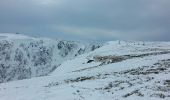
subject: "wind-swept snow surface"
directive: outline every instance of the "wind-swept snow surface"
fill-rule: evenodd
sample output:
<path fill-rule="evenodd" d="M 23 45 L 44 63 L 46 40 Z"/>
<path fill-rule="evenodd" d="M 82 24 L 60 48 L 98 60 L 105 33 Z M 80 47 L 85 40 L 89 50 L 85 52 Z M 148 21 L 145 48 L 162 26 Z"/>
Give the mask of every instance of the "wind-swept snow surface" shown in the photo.
<path fill-rule="evenodd" d="M 0 83 L 0 99 L 3 100 L 163 100 L 170 100 L 170 42 L 126 42 L 112 41 L 107 43 L 103 46 L 91 52 L 80 55 L 73 59 L 68 60 L 62 63 L 57 69 L 47 76 L 41 77 L 37 77 L 29 79 L 4 83 Z"/>

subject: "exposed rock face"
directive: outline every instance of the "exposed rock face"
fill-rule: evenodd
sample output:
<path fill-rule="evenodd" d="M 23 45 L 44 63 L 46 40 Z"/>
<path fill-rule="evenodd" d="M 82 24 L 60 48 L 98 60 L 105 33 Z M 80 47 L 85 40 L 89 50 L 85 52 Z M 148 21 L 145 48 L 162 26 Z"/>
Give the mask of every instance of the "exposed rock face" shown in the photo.
<path fill-rule="evenodd" d="M 48 74 L 57 68 L 63 61 L 67 60 L 84 53 L 88 52 L 97 48 L 101 46 L 100 44 L 96 44 L 94 43 L 86 45 L 80 43 L 69 41 L 56 40 L 37 38 L 29 38 L 29 37 L 25 39 L 16 39 L 16 36 L 15 39 L 11 39 L 1 38 L 0 41 L 0 83 L 15 80 L 19 80 L 34 77 L 47 75 Z"/>

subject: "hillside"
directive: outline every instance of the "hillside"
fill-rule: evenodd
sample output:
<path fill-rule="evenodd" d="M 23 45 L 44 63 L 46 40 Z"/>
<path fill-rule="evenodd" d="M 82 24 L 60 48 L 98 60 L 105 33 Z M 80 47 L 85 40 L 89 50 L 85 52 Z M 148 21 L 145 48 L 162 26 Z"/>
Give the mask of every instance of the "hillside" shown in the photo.
<path fill-rule="evenodd" d="M 63 62 L 51 73 L 46 76 L 40 77 L 36 77 L 29 79 L 22 80 L 9 82 L 0 84 L 0 98 L 3 100 L 163 100 L 170 100 L 170 42 L 147 42 L 133 41 L 129 42 L 125 41 L 111 41 L 106 43 L 101 47 L 90 52 L 88 52 Z"/>
<path fill-rule="evenodd" d="M 77 56 L 87 52 L 92 51 L 97 48 L 98 48 L 102 45 L 101 44 L 93 43 L 89 43 L 85 44 L 71 41 L 57 40 L 50 39 L 46 38 L 36 38 L 30 37 L 20 34 L 10 34 L 4 33 L 6 34 L 0 34 L 0 83 L 15 80 L 20 80 L 29 78 L 34 77 L 47 75 L 56 69 L 62 62 L 66 60 L 75 58 Z"/>

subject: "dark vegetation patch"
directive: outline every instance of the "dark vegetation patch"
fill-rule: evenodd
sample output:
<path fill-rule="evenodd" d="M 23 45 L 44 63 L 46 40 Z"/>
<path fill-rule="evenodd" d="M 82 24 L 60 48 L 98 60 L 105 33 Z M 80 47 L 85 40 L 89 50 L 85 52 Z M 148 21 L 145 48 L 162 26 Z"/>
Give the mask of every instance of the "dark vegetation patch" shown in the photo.
<path fill-rule="evenodd" d="M 69 79 L 64 81 L 67 83 L 71 83 L 78 82 L 82 82 L 88 80 L 93 80 L 97 78 L 94 76 L 82 76 L 84 77 L 79 77 L 75 79 Z"/>
<path fill-rule="evenodd" d="M 164 99 L 166 96 L 162 93 L 155 93 L 149 96 L 152 97 L 158 97 Z"/>
<path fill-rule="evenodd" d="M 131 92 L 124 95 L 122 96 L 125 98 L 126 98 L 135 94 L 136 95 L 142 97 L 145 95 L 143 94 L 138 90 L 135 90 Z"/>
<path fill-rule="evenodd" d="M 169 88 L 170 86 L 170 80 L 165 80 L 164 85 L 168 86 Z"/>
<path fill-rule="evenodd" d="M 90 63 L 94 61 L 95 60 L 88 60 L 87 63 Z"/>

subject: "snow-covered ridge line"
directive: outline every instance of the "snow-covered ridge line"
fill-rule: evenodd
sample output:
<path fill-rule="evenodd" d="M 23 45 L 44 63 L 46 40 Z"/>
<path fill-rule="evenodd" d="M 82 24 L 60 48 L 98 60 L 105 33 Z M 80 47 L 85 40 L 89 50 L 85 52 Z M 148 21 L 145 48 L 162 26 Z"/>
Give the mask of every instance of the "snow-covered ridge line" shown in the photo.
<path fill-rule="evenodd" d="M 30 37 L 22 34 L 16 33 L 0 33 L 0 39 L 33 39 L 33 37 Z"/>
<path fill-rule="evenodd" d="M 3 33 L 5 34 L 0 34 L 0 83 L 5 82 L 7 82 L 13 80 L 18 80 L 25 79 L 33 77 L 48 75 L 49 73 L 53 71 L 64 61 L 74 58 L 79 55 L 92 51 L 100 47 L 102 44 L 93 43 L 85 44 L 72 41 L 55 40 L 46 38 L 37 38 L 29 37 L 21 34 L 17 34 Z"/>

